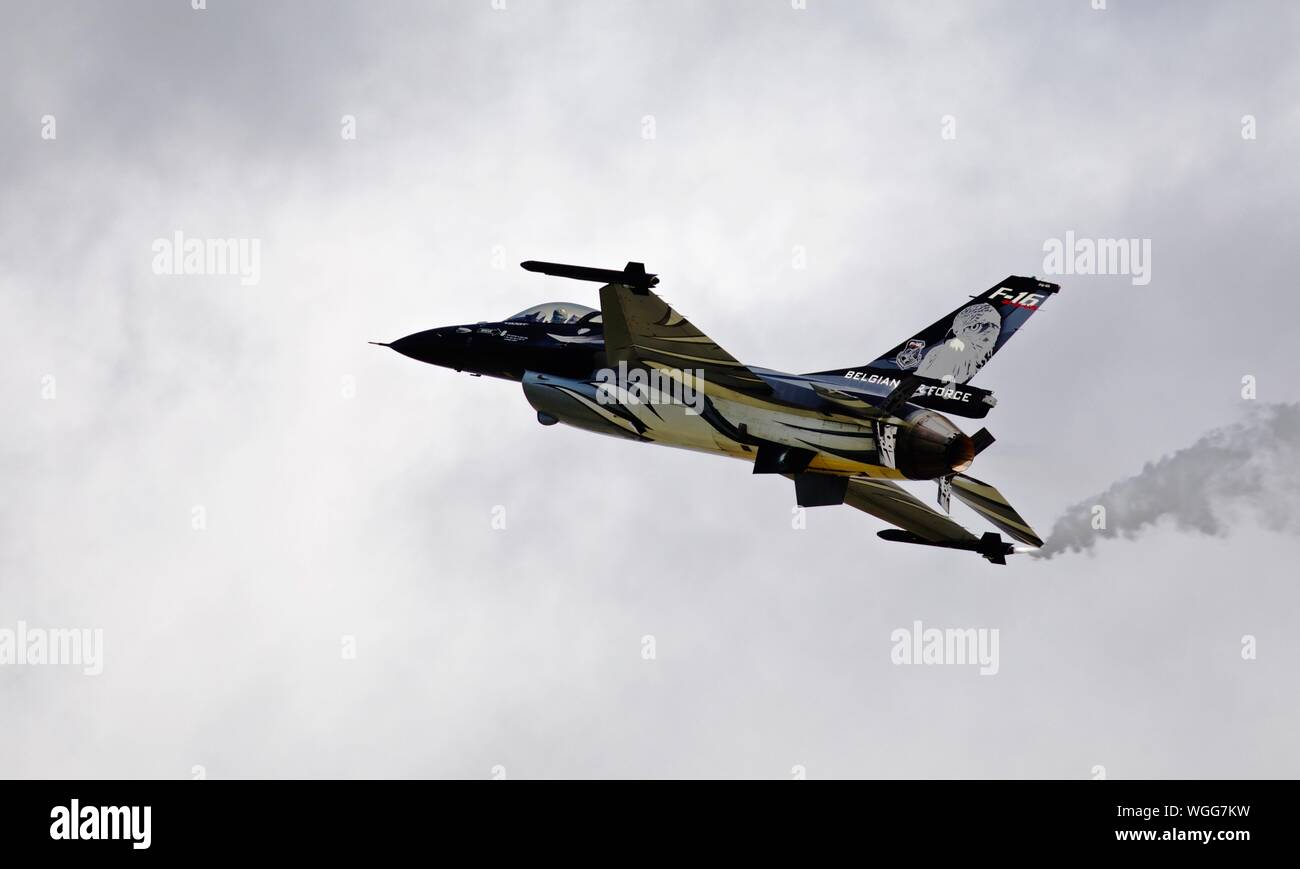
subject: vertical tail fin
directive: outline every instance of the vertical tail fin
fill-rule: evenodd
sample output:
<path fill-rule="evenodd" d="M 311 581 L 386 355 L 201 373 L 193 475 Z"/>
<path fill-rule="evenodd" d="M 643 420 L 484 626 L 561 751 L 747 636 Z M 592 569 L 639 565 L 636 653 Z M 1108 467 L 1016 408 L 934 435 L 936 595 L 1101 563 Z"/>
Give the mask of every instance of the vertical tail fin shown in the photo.
<path fill-rule="evenodd" d="M 818 373 L 841 374 L 847 371 L 866 371 L 894 378 L 911 374 L 946 382 L 967 383 L 1010 338 L 1051 296 L 1059 291 L 1059 285 L 1028 277 L 1010 276 L 864 366 Z"/>

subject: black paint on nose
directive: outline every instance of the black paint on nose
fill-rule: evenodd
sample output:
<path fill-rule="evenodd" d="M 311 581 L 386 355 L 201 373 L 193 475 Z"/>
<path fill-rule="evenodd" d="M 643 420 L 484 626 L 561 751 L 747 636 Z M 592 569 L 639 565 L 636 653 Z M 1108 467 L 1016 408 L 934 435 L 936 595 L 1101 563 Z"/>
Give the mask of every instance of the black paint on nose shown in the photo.
<path fill-rule="evenodd" d="M 455 327 L 428 330 L 403 337 L 387 346 L 406 356 L 429 364 L 457 368 L 465 367 L 472 333 L 460 331 Z"/>

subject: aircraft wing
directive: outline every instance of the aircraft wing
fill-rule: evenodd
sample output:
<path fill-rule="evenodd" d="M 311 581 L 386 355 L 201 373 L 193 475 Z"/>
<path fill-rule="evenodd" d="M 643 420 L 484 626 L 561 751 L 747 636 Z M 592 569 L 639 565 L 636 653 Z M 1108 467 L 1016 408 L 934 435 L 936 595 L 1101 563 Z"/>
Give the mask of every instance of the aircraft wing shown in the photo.
<path fill-rule="evenodd" d="M 849 482 L 845 503 L 879 518 L 931 543 L 975 543 L 979 538 L 947 516 L 932 509 L 898 485 L 883 479 L 860 477 L 854 477 Z"/>
<path fill-rule="evenodd" d="M 772 392 L 771 387 L 677 312 L 649 288 L 610 282 L 601 288 L 600 294 L 607 364 L 613 367 L 624 361 L 629 365 L 642 364 L 654 367 L 703 372 L 704 394 L 717 394 L 717 387 L 753 396 L 766 396 Z"/>

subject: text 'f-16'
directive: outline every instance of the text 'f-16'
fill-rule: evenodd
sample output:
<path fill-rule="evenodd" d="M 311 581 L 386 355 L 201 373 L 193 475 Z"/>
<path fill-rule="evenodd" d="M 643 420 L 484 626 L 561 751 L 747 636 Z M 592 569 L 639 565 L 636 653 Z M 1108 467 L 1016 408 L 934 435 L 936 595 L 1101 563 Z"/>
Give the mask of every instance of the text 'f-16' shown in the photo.
<path fill-rule="evenodd" d="M 600 310 L 568 302 L 538 305 L 502 321 L 431 329 L 384 344 L 413 359 L 461 371 L 519 381 L 541 424 L 563 423 L 603 434 L 741 458 L 752 462 L 754 474 L 782 474 L 794 481 L 797 504 L 806 507 L 848 504 L 898 527 L 877 533 L 884 540 L 972 551 L 999 565 L 1013 552 L 1043 545 L 1040 538 L 995 487 L 965 474 L 978 454 L 995 441 L 985 428 L 969 436 L 943 414 L 982 419 L 996 403 L 991 392 L 970 385 L 970 380 L 1023 324 L 1059 290 L 1059 285 L 1013 275 L 869 362 L 850 368 L 796 375 L 742 364 L 654 293 L 659 280 L 638 262 L 616 270 L 530 261 L 521 265 L 529 271 L 600 283 Z M 1019 548 L 993 531 L 977 536 L 948 517 L 953 495 L 1023 546 Z M 941 511 L 930 507 L 898 485 L 897 480 L 935 481 Z"/>

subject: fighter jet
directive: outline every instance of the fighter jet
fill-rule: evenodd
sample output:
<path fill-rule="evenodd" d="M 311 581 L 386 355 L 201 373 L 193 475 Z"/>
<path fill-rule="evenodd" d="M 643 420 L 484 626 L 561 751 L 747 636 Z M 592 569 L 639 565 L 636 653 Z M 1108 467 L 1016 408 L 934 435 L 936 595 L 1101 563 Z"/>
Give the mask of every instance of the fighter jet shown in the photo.
<path fill-rule="evenodd" d="M 976 552 L 994 564 L 1005 564 L 1005 556 L 1042 545 L 1042 540 L 996 488 L 965 473 L 995 438 L 984 427 L 968 437 L 947 415 L 982 420 L 996 403 L 992 393 L 969 383 L 1011 336 L 1061 288 L 1033 277 L 1010 276 L 872 360 L 854 367 L 794 375 L 741 363 L 657 295 L 658 277 L 632 261 L 621 271 L 528 260 L 521 267 L 532 272 L 601 283 L 599 310 L 575 303 L 538 304 L 504 320 L 431 329 L 383 345 L 428 364 L 519 382 L 541 425 L 562 423 L 602 434 L 738 458 L 751 462 L 754 474 L 780 474 L 794 481 L 796 503 L 804 508 L 847 504 L 898 527 L 877 532 L 883 540 Z M 953 495 L 1022 546 L 991 531 L 976 535 L 949 517 Z M 907 491 L 897 481 L 928 481 L 936 485 L 938 511 Z"/>

